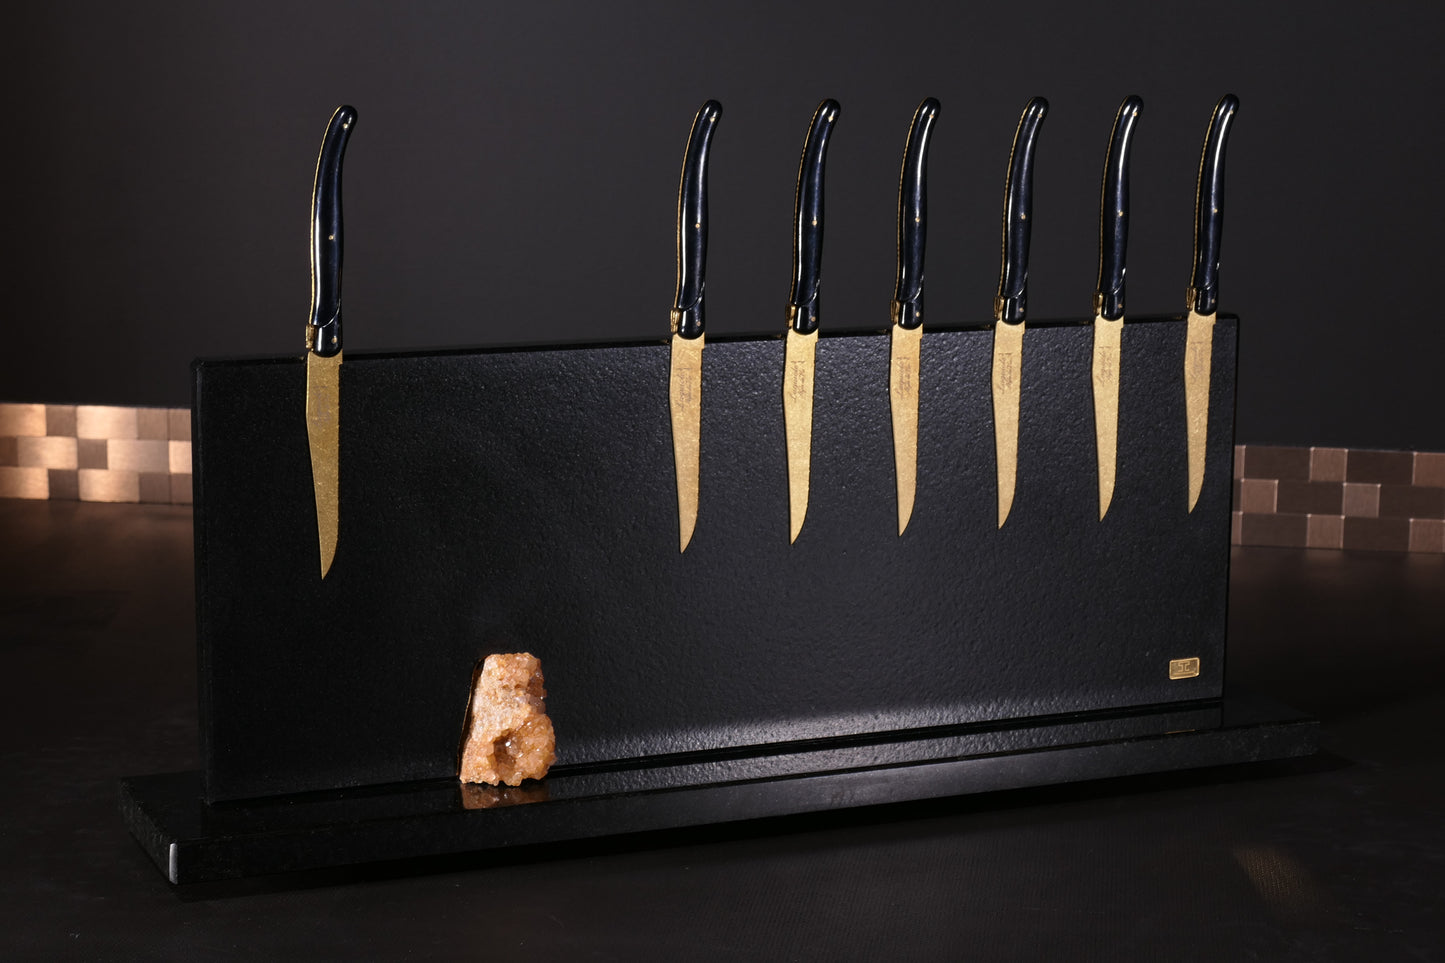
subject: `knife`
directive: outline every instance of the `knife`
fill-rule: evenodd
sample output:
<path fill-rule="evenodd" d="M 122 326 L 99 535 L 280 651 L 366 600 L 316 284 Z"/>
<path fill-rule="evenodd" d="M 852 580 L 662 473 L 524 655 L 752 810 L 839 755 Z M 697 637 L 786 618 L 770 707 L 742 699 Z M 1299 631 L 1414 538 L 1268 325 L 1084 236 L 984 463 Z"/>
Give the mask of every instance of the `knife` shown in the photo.
<path fill-rule="evenodd" d="M 1006 521 L 1013 501 L 1016 479 L 1023 338 L 1025 323 L 1034 148 L 1038 132 L 1048 108 L 1047 101 L 1038 96 L 1029 101 L 1021 116 L 1012 146 L 1007 172 L 1003 218 L 1001 271 L 998 292 L 994 302 L 995 330 L 992 365 L 992 385 L 998 485 L 998 528 Z"/>
<path fill-rule="evenodd" d="M 1214 108 L 1201 154 L 1196 193 L 1193 269 L 1187 294 L 1188 312 L 1184 377 L 1186 401 L 1188 458 L 1188 511 L 1192 512 L 1201 493 L 1205 466 L 1213 329 L 1217 307 L 1217 293 L 1224 190 L 1224 164 L 1228 133 L 1239 102 L 1234 94 L 1226 94 Z"/>
<path fill-rule="evenodd" d="M 316 511 L 321 576 L 324 580 L 334 560 L 338 538 L 339 444 L 339 384 L 342 359 L 341 320 L 342 217 L 341 196 L 343 155 L 358 113 L 352 106 L 339 106 L 329 121 L 318 158 L 313 188 L 311 235 L 311 269 L 312 293 L 310 317 L 307 325 L 306 386 L 306 418 Z"/>
<path fill-rule="evenodd" d="M 677 205 L 677 265 L 674 305 L 671 312 L 670 405 L 678 505 L 680 553 L 686 550 L 694 531 L 698 509 L 702 359 L 704 343 L 704 279 L 707 238 L 706 167 L 711 138 L 722 109 L 719 103 L 710 99 L 697 112 L 688 138 L 680 180 Z"/>
<path fill-rule="evenodd" d="M 1129 161 L 1133 130 L 1143 100 L 1132 94 L 1124 100 L 1116 115 L 1104 166 L 1100 203 L 1099 270 L 1094 301 L 1095 311 L 1092 374 L 1099 494 L 1099 519 L 1103 519 L 1111 503 L 1116 477 L 1118 408 L 1121 340 L 1124 314 L 1125 266 L 1129 212 Z"/>
<path fill-rule="evenodd" d="M 818 296 L 822 252 L 824 165 L 829 136 L 841 106 L 833 99 L 825 99 L 815 111 L 802 152 L 795 196 L 793 265 L 782 393 L 788 458 L 790 519 L 790 544 L 796 541 L 806 514 L 809 493 L 815 350 L 818 334 L 819 301 Z"/>
<path fill-rule="evenodd" d="M 898 532 L 901 537 L 912 515 L 916 489 L 918 406 L 923 303 L 924 259 L 926 235 L 926 169 L 929 140 L 940 103 L 931 96 L 920 103 L 911 122 L 900 173 L 898 212 L 897 273 L 891 315 L 890 393 L 897 493 Z"/>

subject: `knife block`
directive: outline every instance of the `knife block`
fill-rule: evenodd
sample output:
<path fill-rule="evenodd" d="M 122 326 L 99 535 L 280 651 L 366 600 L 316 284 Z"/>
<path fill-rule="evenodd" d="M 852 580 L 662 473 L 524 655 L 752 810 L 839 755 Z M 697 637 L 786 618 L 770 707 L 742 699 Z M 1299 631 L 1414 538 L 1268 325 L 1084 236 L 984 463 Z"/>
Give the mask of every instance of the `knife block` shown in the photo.
<path fill-rule="evenodd" d="M 177 782 L 127 782 L 125 808 L 135 830 L 174 880 L 588 835 L 1311 752 L 1313 731 L 1298 718 L 1231 712 L 1223 698 L 1237 318 L 1221 315 L 1215 329 L 1205 481 L 1196 509 L 1187 511 L 1182 319 L 1130 319 L 1123 333 L 1116 492 L 1106 518 L 1098 519 L 1089 322 L 1029 323 L 1025 336 L 1016 499 L 1006 525 L 998 528 L 990 376 L 992 327 L 927 327 L 922 340 L 917 502 L 907 532 L 897 535 L 886 331 L 824 333 L 817 346 L 811 498 L 804 528 L 790 546 L 779 337 L 710 339 L 704 353 L 700 503 L 694 540 L 679 554 L 668 398 L 668 345 L 662 342 L 347 355 L 342 369 L 339 545 L 327 578 L 319 573 L 300 357 L 204 361 L 194 364 L 194 475 L 202 768 Z M 542 659 L 559 761 L 527 806 L 497 795 L 489 812 L 465 811 L 454 779 L 473 668 L 488 653 L 527 650 Z M 260 813 L 304 800 L 405 798 L 412 843 L 337 843 L 336 816 L 319 815 L 286 845 Z M 1171 660 L 1199 658 L 1197 677 L 1170 679 Z M 295 848 L 327 826 L 330 850 Z"/>

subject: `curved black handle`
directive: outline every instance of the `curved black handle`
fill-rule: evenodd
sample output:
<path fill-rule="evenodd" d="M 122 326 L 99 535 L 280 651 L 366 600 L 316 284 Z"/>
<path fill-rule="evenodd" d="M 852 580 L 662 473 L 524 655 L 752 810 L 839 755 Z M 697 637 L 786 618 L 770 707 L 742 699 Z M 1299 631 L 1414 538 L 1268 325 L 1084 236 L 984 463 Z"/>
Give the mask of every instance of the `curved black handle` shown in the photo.
<path fill-rule="evenodd" d="M 1194 262 L 1188 294 L 1190 308 L 1201 315 L 1212 315 L 1217 308 L 1219 262 L 1223 215 L 1225 159 L 1228 133 L 1239 102 L 1234 94 L 1226 94 L 1214 108 L 1202 150 L 1196 191 Z"/>
<path fill-rule="evenodd" d="M 1048 107 L 1047 100 L 1036 96 L 1028 102 L 1021 116 L 1011 151 L 1006 182 L 1002 239 L 1002 260 L 998 294 L 995 301 L 995 320 L 1013 323 L 1023 321 L 1026 314 L 1027 278 L 1032 206 L 1032 179 L 1035 141 Z"/>
<path fill-rule="evenodd" d="M 328 124 L 318 159 L 313 189 L 311 239 L 312 302 L 308 330 L 308 347 L 319 356 L 333 356 L 341 350 L 342 190 L 342 163 L 347 142 L 357 119 L 357 110 L 344 104 L 334 112 Z"/>
<path fill-rule="evenodd" d="M 841 106 L 835 100 L 825 99 L 814 113 L 801 157 L 795 199 L 794 220 L 795 224 L 793 265 L 789 314 L 791 327 L 800 334 L 810 334 L 818 328 L 818 296 L 822 254 L 824 169 L 828 139 Z"/>
<path fill-rule="evenodd" d="M 1116 115 L 1104 167 L 1100 202 L 1099 253 L 1099 269 L 1095 297 L 1095 312 L 1107 320 L 1116 320 L 1124 316 L 1126 257 L 1129 211 L 1129 163 L 1133 129 L 1143 103 L 1140 97 L 1131 94 L 1123 102 Z"/>
<path fill-rule="evenodd" d="M 721 104 L 709 99 L 697 112 L 688 138 L 679 186 L 677 209 L 677 274 L 672 320 L 673 329 L 687 340 L 703 335 L 705 324 L 703 303 L 707 238 L 707 207 L 706 168 L 711 137 L 722 111 Z"/>
<path fill-rule="evenodd" d="M 898 213 L 897 272 L 892 311 L 893 320 L 903 328 L 912 329 L 921 325 L 926 233 L 926 171 L 929 142 L 933 124 L 940 107 L 938 100 L 929 96 L 920 103 L 911 122 L 900 174 Z"/>

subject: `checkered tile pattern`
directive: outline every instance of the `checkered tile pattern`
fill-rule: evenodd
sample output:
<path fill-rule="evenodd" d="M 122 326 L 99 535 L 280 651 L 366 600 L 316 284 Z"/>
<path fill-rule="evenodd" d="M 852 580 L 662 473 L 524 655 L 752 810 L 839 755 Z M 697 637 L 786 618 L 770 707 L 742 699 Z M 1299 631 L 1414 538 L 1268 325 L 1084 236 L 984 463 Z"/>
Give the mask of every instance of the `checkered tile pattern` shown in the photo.
<path fill-rule="evenodd" d="M 0 497 L 64 500 L 190 504 L 192 497 L 190 412 L 186 409 L 0 403 Z"/>
<path fill-rule="evenodd" d="M 1244 445 L 1235 447 L 1233 544 L 1445 554 L 1445 453 Z"/>

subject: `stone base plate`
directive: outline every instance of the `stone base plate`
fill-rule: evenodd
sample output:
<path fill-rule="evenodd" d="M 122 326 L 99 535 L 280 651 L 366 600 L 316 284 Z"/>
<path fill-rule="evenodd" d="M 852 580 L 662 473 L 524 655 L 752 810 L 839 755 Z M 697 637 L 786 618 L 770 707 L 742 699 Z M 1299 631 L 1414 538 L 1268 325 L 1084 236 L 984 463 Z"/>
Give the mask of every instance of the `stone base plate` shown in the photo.
<path fill-rule="evenodd" d="M 922 799 L 1302 756 L 1317 750 L 1317 721 L 1258 697 L 1235 692 L 1221 701 L 925 729 L 648 758 L 593 766 L 555 767 L 546 779 L 513 787 L 463 786 L 452 780 L 433 780 L 206 805 L 198 771 L 133 777 L 121 782 L 121 810 L 128 827 L 170 882 L 179 884 L 446 854 L 480 851 Z"/>

